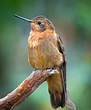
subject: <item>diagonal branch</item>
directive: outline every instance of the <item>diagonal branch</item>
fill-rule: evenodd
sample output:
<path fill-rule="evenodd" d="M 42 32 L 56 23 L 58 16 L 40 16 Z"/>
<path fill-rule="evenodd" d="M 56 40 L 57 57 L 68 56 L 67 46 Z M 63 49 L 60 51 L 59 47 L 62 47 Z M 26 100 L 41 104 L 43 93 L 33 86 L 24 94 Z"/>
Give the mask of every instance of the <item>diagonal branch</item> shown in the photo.
<path fill-rule="evenodd" d="M 6 96 L 4 98 L 0 99 L 0 110 L 8 110 L 12 109 L 25 100 L 27 96 L 28 97 L 33 91 L 35 91 L 38 87 L 39 86 L 52 74 L 58 73 L 58 71 L 57 70 L 53 70 L 49 69 L 51 70 L 43 70 L 45 71 L 40 70 L 32 72 L 32 74 L 30 74 L 30 76 L 26 79 L 13 91 Z"/>

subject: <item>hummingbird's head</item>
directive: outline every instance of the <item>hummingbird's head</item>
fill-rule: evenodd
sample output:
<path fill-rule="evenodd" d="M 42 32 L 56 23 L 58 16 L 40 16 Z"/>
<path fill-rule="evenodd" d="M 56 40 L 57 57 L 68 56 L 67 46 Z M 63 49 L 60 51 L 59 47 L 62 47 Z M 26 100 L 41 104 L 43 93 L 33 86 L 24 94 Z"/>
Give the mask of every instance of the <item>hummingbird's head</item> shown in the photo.
<path fill-rule="evenodd" d="M 31 27 L 33 31 L 37 31 L 42 32 L 46 30 L 47 29 L 49 29 L 53 31 L 54 29 L 54 27 L 51 21 L 50 21 L 46 18 L 42 16 L 37 16 L 39 17 L 34 18 L 30 24 L 31 24 Z"/>
<path fill-rule="evenodd" d="M 42 32 L 46 30 L 47 29 L 52 30 L 50 31 L 54 31 L 54 27 L 51 21 L 46 18 L 42 16 L 39 16 L 31 20 L 17 15 L 13 15 L 16 17 L 24 20 L 29 22 L 31 26 L 32 31 Z"/>

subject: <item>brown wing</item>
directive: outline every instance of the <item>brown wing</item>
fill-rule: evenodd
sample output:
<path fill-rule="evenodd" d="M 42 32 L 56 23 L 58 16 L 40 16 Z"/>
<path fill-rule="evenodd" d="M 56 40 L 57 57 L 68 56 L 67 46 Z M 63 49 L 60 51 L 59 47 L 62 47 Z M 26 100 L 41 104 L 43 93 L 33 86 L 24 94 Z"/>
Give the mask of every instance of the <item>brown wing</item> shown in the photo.
<path fill-rule="evenodd" d="M 57 41 L 59 52 L 63 54 L 63 59 L 64 61 L 62 65 L 61 66 L 61 70 L 62 74 L 63 84 L 64 92 L 66 92 L 66 64 L 64 50 L 63 43 L 60 36 L 58 34 L 57 36 Z"/>
<path fill-rule="evenodd" d="M 60 36 L 57 36 L 57 46 L 58 48 L 55 49 L 54 47 L 50 49 L 52 50 L 52 55 L 51 56 L 53 56 L 53 53 L 54 53 L 54 56 L 55 56 L 55 53 L 57 52 L 57 54 L 60 52 L 61 54 L 58 55 L 60 55 L 63 56 L 63 63 L 61 62 L 60 58 L 62 58 L 62 57 L 59 57 L 59 59 L 58 58 L 56 58 L 57 61 L 59 61 L 59 63 L 58 63 L 57 68 L 60 73 L 61 73 L 54 76 L 54 75 L 47 80 L 48 84 L 49 93 L 50 93 L 50 99 L 51 99 L 51 103 L 54 109 L 55 108 L 55 109 L 61 106 L 63 108 L 66 105 L 66 100 L 65 99 L 67 98 L 65 97 L 65 91 L 66 91 L 66 62 L 65 62 L 64 48 L 63 48 L 63 44 Z M 54 50 L 52 50 L 52 49 L 54 49 Z M 55 52 L 53 52 L 53 51 L 55 51 Z M 57 49 L 57 51 L 56 50 Z M 48 44 L 47 44 L 48 45 Z M 51 54 L 51 53 L 50 53 Z M 55 58 L 54 59 L 55 59 Z M 52 60 L 53 60 L 53 59 Z"/>

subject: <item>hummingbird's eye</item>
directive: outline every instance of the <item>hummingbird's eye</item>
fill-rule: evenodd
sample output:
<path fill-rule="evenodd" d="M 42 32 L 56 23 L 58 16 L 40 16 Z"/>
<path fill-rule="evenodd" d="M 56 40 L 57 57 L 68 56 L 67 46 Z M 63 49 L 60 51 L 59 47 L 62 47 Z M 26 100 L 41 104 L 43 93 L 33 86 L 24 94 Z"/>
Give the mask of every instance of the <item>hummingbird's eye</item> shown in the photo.
<path fill-rule="evenodd" d="M 41 23 L 41 21 L 38 21 L 37 24 L 40 25 Z"/>

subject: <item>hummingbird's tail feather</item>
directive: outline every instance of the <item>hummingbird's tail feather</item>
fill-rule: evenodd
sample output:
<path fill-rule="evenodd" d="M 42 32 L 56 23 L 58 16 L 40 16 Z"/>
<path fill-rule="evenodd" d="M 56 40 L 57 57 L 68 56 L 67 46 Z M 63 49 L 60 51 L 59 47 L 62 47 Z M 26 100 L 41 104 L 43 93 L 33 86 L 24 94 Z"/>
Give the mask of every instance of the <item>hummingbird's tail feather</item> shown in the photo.
<path fill-rule="evenodd" d="M 58 108 L 59 107 L 65 108 L 63 107 L 67 106 L 65 107 L 69 108 L 73 110 L 76 110 L 76 107 L 74 103 L 70 100 L 69 96 L 68 91 L 64 94 L 64 92 L 61 94 L 57 94 L 59 93 L 52 94 L 49 90 L 50 96 L 51 104 L 54 109 Z M 66 97 L 67 98 L 64 97 L 65 95 Z"/>
<path fill-rule="evenodd" d="M 60 94 L 56 92 L 55 93 L 55 94 L 50 93 L 50 99 L 52 107 L 55 109 L 61 106 L 63 108 L 65 105 L 65 100 L 64 93 Z"/>

